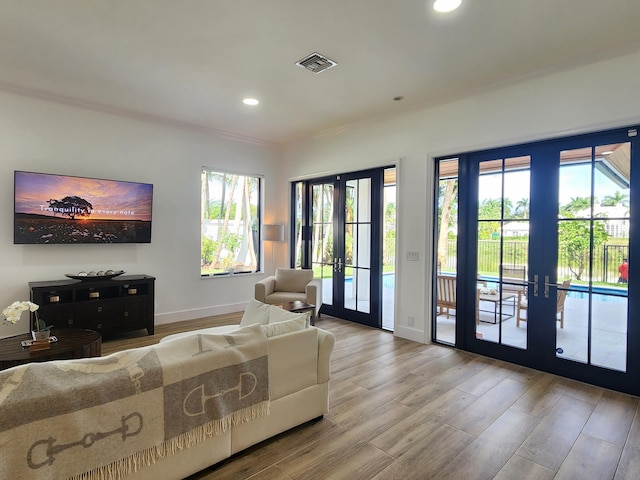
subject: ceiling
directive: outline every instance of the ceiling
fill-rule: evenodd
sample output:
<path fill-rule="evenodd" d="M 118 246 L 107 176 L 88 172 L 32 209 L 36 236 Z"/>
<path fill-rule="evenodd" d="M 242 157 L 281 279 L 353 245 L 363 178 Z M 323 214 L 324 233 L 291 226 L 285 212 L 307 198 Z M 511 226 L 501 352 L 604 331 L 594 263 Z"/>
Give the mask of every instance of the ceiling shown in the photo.
<path fill-rule="evenodd" d="M 447 15 L 434 13 L 428 0 L 25 0 L 0 0 L 0 90 L 30 95 L 122 115 L 183 125 L 266 142 L 284 143 L 304 138 L 326 136 L 352 128 L 356 125 L 402 114 L 503 86 L 508 83 L 640 50 L 640 1 L 632 0 L 464 0 L 459 10 Z M 317 75 L 294 64 L 314 51 L 326 56 L 339 64 Z M 261 103 L 253 108 L 241 104 L 244 97 L 256 97 Z"/>

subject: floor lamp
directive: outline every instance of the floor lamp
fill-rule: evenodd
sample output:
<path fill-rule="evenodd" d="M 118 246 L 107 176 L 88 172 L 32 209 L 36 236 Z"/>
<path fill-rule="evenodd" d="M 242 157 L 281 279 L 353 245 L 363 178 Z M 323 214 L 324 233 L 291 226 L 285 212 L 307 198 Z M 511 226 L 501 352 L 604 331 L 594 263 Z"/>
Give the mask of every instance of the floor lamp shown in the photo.
<path fill-rule="evenodd" d="M 271 256 L 272 270 L 275 271 L 274 267 L 275 265 L 273 254 L 274 242 L 280 242 L 284 241 L 284 225 L 269 225 L 265 224 L 263 227 L 263 237 L 264 241 L 271 242 Z"/>

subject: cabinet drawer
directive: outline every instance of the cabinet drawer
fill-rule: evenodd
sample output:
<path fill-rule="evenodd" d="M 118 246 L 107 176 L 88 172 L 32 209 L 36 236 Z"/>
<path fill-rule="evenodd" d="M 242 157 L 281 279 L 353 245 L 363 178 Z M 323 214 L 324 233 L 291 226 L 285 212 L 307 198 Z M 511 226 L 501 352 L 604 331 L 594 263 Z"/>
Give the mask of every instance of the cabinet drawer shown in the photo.
<path fill-rule="evenodd" d="M 140 297 L 129 297 L 124 300 L 124 319 L 125 327 L 130 328 L 138 327 L 141 328 L 146 328 L 146 326 L 149 321 L 149 299 L 145 296 Z"/>
<path fill-rule="evenodd" d="M 43 320 L 47 325 L 51 325 L 55 327 L 62 328 L 73 326 L 74 312 L 74 308 L 72 304 L 66 304 L 68 305 L 60 304 L 55 305 L 44 305 L 39 308 L 38 312 L 39 318 Z"/>
<path fill-rule="evenodd" d="M 114 299 L 110 300 L 81 302 L 75 304 L 74 315 L 74 326 L 95 329 L 99 331 L 114 330 L 122 327 L 124 315 L 124 305 L 122 299 Z"/>

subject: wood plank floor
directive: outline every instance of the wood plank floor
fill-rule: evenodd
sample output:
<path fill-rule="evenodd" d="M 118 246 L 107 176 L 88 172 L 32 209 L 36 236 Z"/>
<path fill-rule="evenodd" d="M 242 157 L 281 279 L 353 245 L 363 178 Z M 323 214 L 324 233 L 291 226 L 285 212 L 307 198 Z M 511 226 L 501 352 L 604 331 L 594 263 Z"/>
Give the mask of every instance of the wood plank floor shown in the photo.
<path fill-rule="evenodd" d="M 458 479 L 541 480 L 554 479 L 605 480 L 640 479 L 640 415 L 638 398 L 442 346 L 420 344 L 396 338 L 390 333 L 323 316 L 316 326 L 333 332 L 337 339 L 332 361 L 330 412 L 320 421 L 303 425 L 257 445 L 212 468 L 191 476 L 189 480 L 249 479 L 258 480 L 349 479 L 354 480 Z M 103 342 L 103 355 L 126 348 L 156 343 L 164 335 L 208 326 L 239 323 L 240 314 L 233 314 L 157 327 L 155 335 Z"/>

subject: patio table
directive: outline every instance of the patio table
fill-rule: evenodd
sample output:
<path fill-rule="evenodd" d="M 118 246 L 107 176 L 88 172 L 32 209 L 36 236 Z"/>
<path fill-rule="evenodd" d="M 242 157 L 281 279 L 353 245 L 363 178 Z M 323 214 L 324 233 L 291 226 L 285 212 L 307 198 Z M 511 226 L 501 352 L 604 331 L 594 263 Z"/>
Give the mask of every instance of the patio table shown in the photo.
<path fill-rule="evenodd" d="M 502 293 L 498 292 L 494 294 L 488 293 L 480 293 L 478 297 L 480 302 L 488 302 L 493 304 L 493 310 L 481 310 L 479 304 L 477 309 L 481 312 L 489 312 L 494 314 L 494 319 L 493 324 L 497 323 L 499 316 L 501 322 L 514 316 L 516 311 L 516 299 L 517 295 L 514 293 L 508 293 L 503 291 Z M 506 312 L 504 308 L 505 305 L 511 307 L 511 312 Z M 479 320 L 490 324 L 491 323 L 481 319 Z"/>

